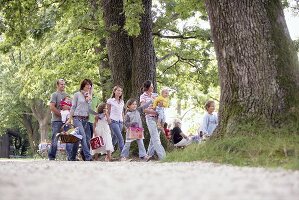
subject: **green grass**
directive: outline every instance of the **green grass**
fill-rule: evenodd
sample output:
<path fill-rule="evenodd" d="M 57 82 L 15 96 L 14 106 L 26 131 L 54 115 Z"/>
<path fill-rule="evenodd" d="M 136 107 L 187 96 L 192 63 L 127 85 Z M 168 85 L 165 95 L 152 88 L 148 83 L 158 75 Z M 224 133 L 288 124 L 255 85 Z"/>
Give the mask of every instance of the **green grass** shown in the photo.
<path fill-rule="evenodd" d="M 176 149 L 168 154 L 164 162 L 171 162 L 176 161 L 180 162 L 199 161 L 207 161 L 219 163 L 223 163 L 241 166 L 268 167 L 281 167 L 288 169 L 299 170 L 299 135 L 291 134 L 269 134 L 251 135 L 229 136 L 218 138 L 216 137 L 204 143 L 197 144 L 193 144 L 184 149 Z"/>

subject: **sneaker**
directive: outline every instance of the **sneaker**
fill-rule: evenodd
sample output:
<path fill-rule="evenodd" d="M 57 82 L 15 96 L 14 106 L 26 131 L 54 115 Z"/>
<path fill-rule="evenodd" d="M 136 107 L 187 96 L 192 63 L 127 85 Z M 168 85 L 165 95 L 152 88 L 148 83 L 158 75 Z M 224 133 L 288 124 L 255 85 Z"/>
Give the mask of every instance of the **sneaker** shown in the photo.
<path fill-rule="evenodd" d="M 150 161 L 152 157 L 148 156 L 145 156 L 140 159 L 145 162 L 146 162 Z"/>
<path fill-rule="evenodd" d="M 122 162 L 131 162 L 132 160 L 133 159 L 128 159 L 124 157 L 123 157 L 119 160 Z"/>

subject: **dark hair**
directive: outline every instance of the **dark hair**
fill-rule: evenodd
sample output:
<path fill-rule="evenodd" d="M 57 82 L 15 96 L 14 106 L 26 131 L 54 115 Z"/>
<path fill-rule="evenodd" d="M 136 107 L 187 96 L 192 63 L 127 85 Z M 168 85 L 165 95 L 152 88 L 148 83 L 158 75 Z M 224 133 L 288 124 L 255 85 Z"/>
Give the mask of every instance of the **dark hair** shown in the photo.
<path fill-rule="evenodd" d="M 126 112 L 130 109 L 128 107 L 134 103 L 135 101 L 137 104 L 137 100 L 133 98 L 130 98 L 126 103 Z"/>
<path fill-rule="evenodd" d="M 99 113 L 103 113 L 106 106 L 106 103 L 101 103 L 97 108 L 97 112 Z"/>
<path fill-rule="evenodd" d="M 80 89 L 80 90 L 84 90 L 83 89 L 87 84 L 91 85 L 92 88 L 92 81 L 89 79 L 85 79 L 81 82 Z"/>
<path fill-rule="evenodd" d="M 121 86 L 119 85 L 115 85 L 117 86 L 114 86 L 112 91 L 111 98 L 115 98 L 115 91 L 119 88 L 123 90 Z M 120 98 L 121 100 L 123 97 L 123 95 L 121 95 Z"/>
<path fill-rule="evenodd" d="M 205 104 L 205 109 L 208 110 L 208 108 L 212 105 L 210 104 L 215 104 L 215 102 L 211 100 L 208 100 Z"/>
<path fill-rule="evenodd" d="M 60 81 L 66 82 L 65 81 L 64 79 L 58 79 L 56 82 L 57 87 L 58 86 Z"/>
<path fill-rule="evenodd" d="M 164 129 L 166 129 L 168 125 L 165 121 L 164 125 Z"/>
<path fill-rule="evenodd" d="M 152 84 L 153 83 L 149 80 L 148 80 L 144 82 L 143 85 L 143 89 L 144 93 L 146 91 L 148 91 L 148 90 Z"/>

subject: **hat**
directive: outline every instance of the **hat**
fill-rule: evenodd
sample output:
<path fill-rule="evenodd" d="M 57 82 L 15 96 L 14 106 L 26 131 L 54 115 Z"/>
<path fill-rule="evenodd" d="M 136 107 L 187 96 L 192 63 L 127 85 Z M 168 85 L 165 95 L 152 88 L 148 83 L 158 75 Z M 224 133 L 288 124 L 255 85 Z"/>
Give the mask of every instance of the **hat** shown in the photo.
<path fill-rule="evenodd" d="M 66 106 L 70 106 L 71 108 L 72 104 L 70 102 L 66 101 L 66 99 L 65 97 L 62 101 L 61 99 L 60 105 L 61 107 Z"/>

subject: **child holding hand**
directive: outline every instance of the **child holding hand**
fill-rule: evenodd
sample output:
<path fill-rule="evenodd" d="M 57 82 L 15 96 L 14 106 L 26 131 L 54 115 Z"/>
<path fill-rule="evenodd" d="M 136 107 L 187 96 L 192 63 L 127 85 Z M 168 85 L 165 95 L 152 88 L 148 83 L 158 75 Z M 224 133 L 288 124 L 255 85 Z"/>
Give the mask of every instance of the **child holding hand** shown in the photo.
<path fill-rule="evenodd" d="M 94 159 L 97 160 L 98 160 L 99 156 L 99 153 L 104 154 L 106 154 L 105 161 L 111 161 L 111 154 L 114 150 L 112 143 L 112 141 L 111 132 L 108 124 L 110 121 L 110 119 L 108 117 L 108 111 L 107 104 L 105 103 L 103 103 L 99 105 L 97 109 L 98 114 L 95 118 L 94 127 L 94 137 L 101 136 L 103 139 L 105 144 L 104 146 L 97 149 L 91 151 L 91 154 L 94 155 Z"/>
<path fill-rule="evenodd" d="M 137 108 L 137 101 L 134 99 L 129 99 L 126 104 L 127 111 L 126 109 L 126 111 L 124 124 L 127 130 L 126 133 L 126 142 L 123 149 L 121 153 L 121 161 L 126 161 L 129 155 L 130 146 L 132 141 L 137 140 L 138 147 L 139 151 L 139 156 L 142 160 L 147 161 L 148 161 L 150 157 L 146 154 L 146 152 L 143 141 L 144 137 L 140 139 L 130 138 L 129 129 L 132 128 L 138 128 L 143 129 L 140 113 L 152 103 L 152 101 L 150 101 L 142 106 L 141 106 Z"/>

